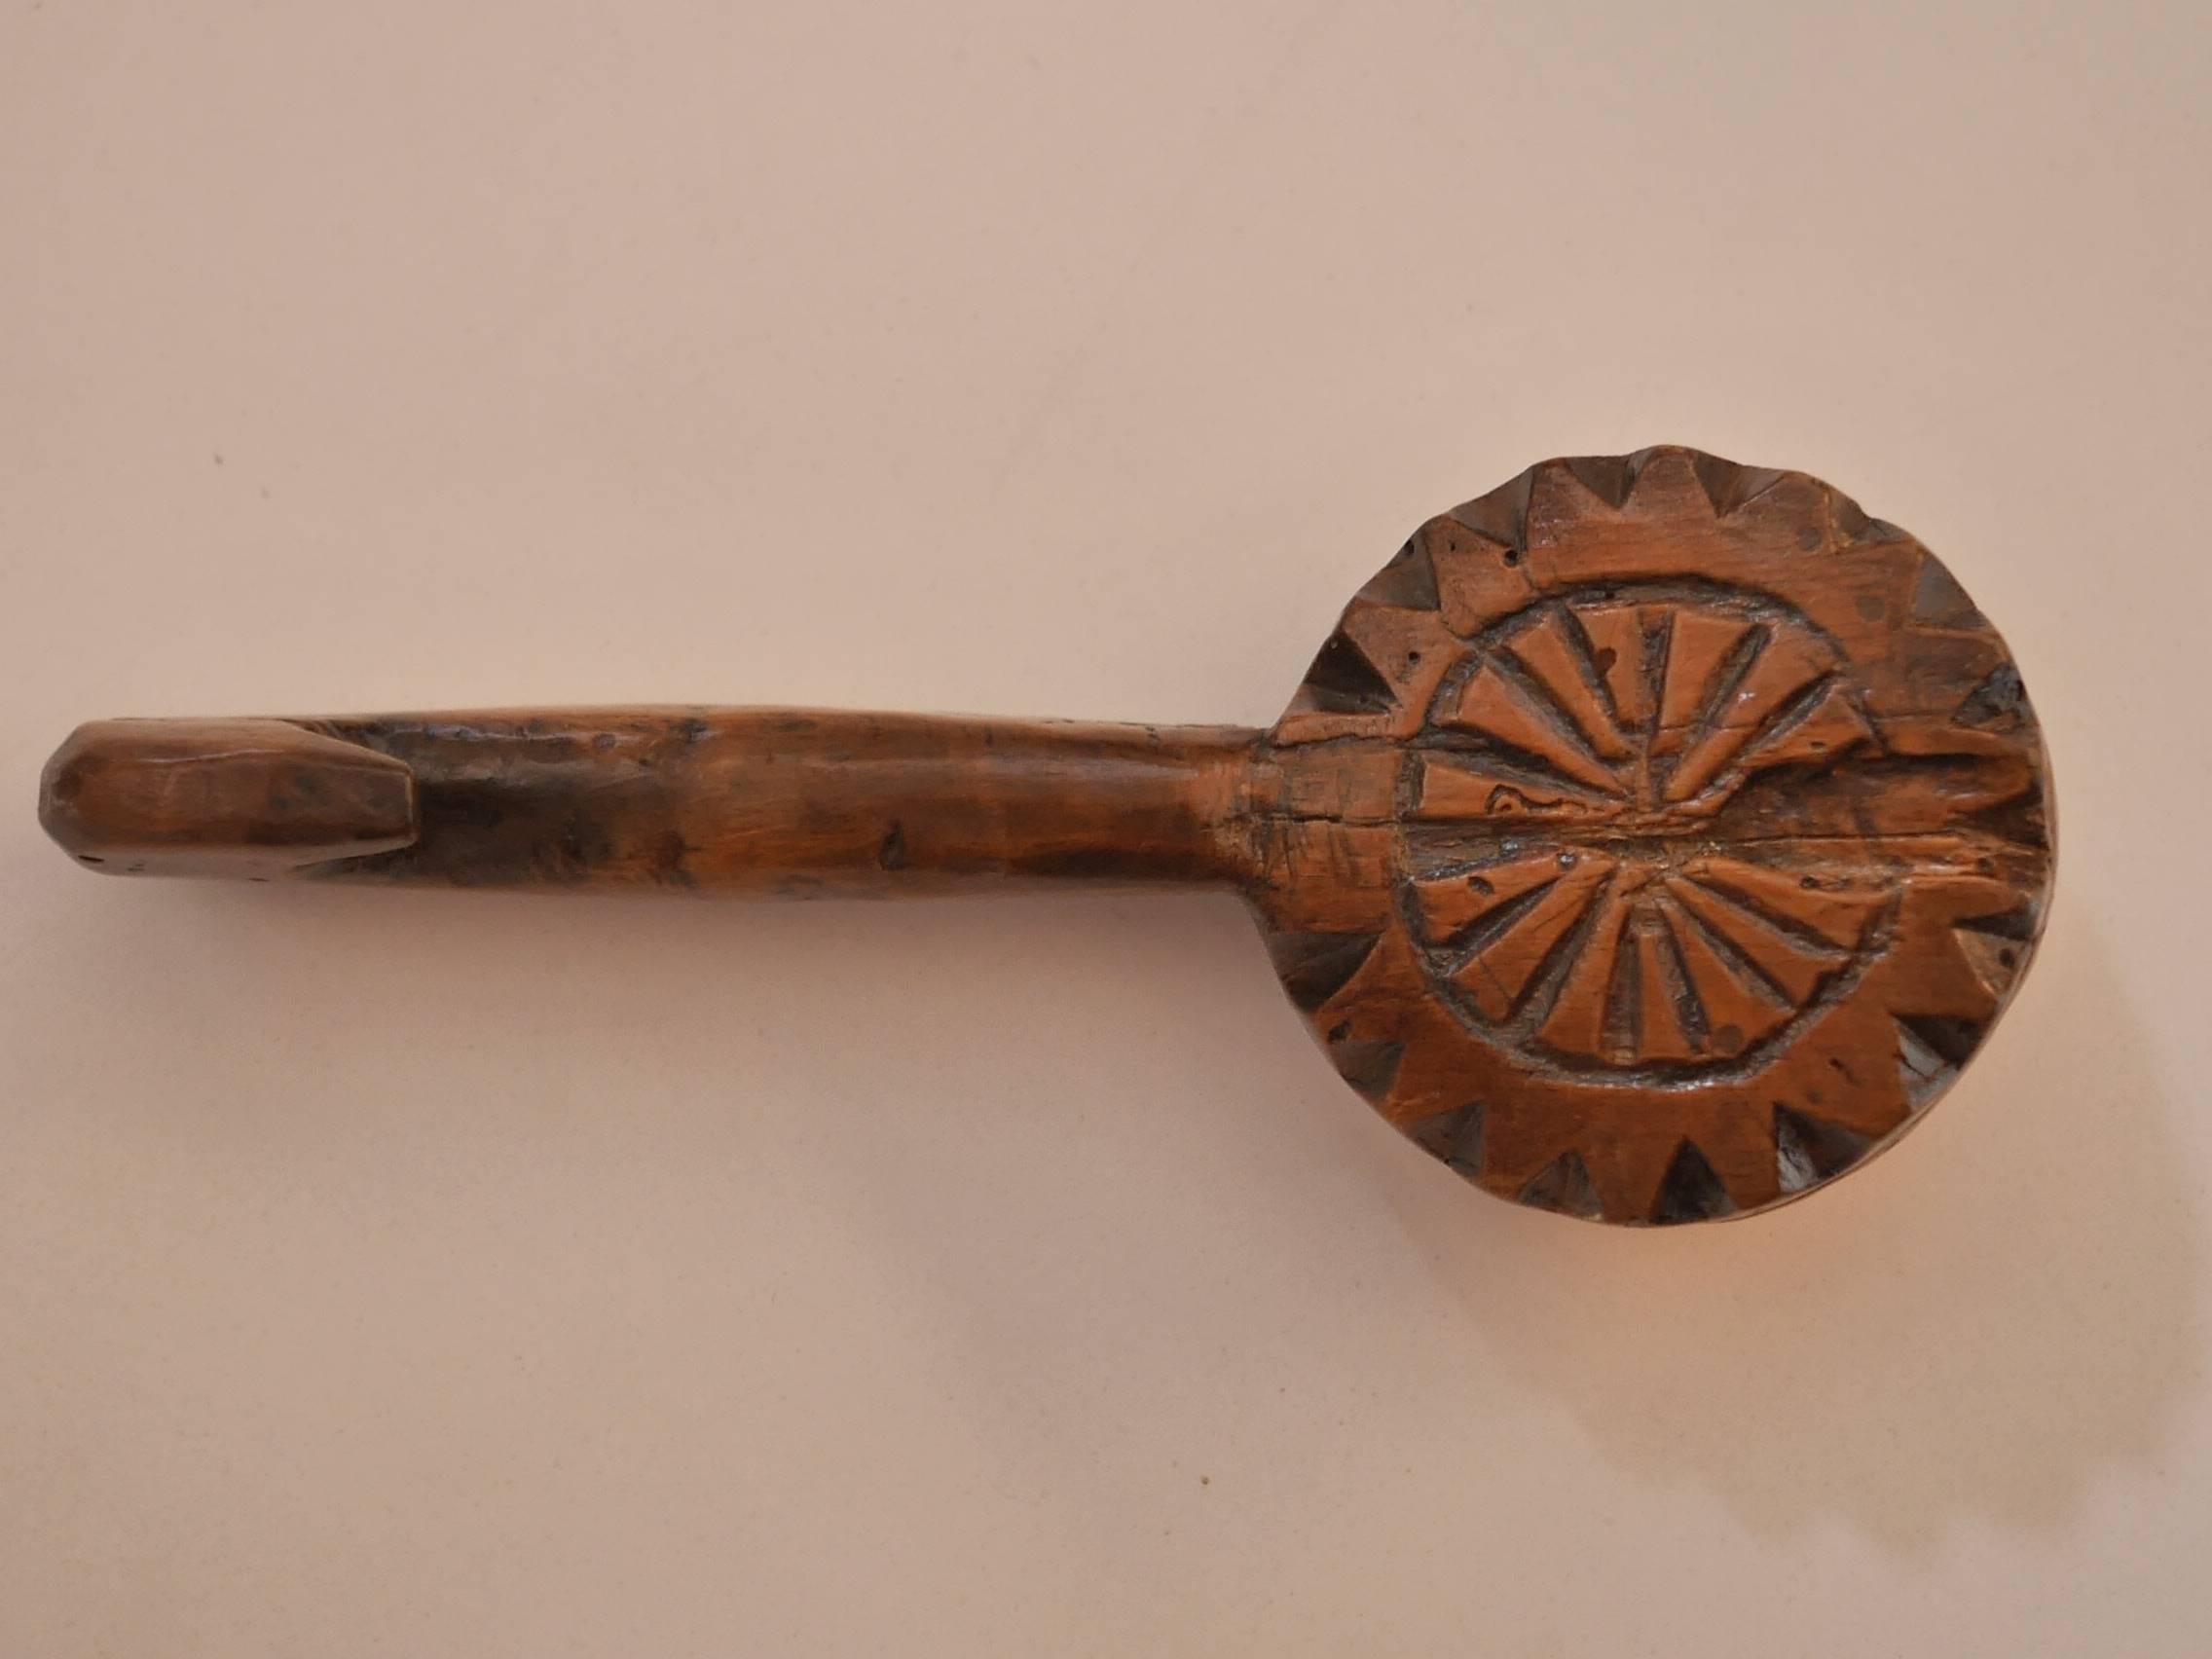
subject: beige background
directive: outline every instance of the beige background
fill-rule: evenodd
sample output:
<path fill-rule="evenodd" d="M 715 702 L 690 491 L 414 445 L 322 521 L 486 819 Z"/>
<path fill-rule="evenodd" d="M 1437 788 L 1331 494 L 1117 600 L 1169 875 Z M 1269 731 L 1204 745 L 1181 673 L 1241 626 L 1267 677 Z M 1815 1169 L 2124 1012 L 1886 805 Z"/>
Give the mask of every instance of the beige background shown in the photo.
<path fill-rule="evenodd" d="M 9 4 L 0 13 L 0 1655 L 1187 1654 L 2201 1655 L 2212 1648 L 2205 823 L 2208 28 L 2197 6 L 1333 5 Z M 1371 1120 L 1311 1051 L 1233 900 L 1174 895 L 793 908 L 127 884 L 70 870 L 32 824 L 36 766 L 81 717 L 687 698 L 1267 722 L 1347 596 L 1419 519 L 1546 456 L 1665 440 L 1818 471 L 1932 542 L 2007 630 L 2047 719 L 2067 833 L 2060 901 L 2038 972 L 1971 1078 L 1899 1156 L 1771 1220 L 1662 1236 L 1586 1230 L 1475 1197 Z"/>

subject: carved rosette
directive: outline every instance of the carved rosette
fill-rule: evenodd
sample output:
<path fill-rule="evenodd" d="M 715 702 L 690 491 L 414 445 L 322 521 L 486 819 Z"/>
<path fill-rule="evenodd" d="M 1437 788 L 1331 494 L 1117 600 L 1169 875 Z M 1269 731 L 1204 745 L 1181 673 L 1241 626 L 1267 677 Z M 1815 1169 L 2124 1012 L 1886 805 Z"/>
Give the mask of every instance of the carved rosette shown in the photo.
<path fill-rule="evenodd" d="M 1348 608 L 1271 740 L 1258 903 L 1279 973 L 1349 1081 L 1419 1143 L 1488 1191 L 1570 1214 L 1633 1224 L 1743 1214 L 1795 1197 L 1889 1144 L 1943 1090 L 2011 994 L 2039 935 L 2052 867 L 2042 738 L 2005 645 L 1933 554 L 1815 479 L 1662 448 L 1624 458 L 1551 461 L 1424 526 Z"/>

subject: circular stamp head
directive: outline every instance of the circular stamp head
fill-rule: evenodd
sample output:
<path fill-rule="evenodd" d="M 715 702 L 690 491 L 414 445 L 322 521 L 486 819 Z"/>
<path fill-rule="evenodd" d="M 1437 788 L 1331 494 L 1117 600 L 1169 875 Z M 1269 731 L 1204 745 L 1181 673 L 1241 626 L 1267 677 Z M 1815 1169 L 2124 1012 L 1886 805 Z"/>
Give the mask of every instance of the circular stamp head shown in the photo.
<path fill-rule="evenodd" d="M 1255 895 L 1278 972 L 1348 1082 L 1419 1144 L 1491 1193 L 1579 1217 L 1639 1225 L 1733 1217 L 1792 1199 L 1901 1136 L 1968 1061 L 2019 982 L 2041 930 L 2053 867 L 2046 758 L 2034 715 L 2004 643 L 1942 565 L 1916 540 L 1813 478 L 1663 447 L 1630 457 L 1552 461 L 1424 525 L 1350 605 L 1269 742 L 1258 788 L 1264 877 Z"/>

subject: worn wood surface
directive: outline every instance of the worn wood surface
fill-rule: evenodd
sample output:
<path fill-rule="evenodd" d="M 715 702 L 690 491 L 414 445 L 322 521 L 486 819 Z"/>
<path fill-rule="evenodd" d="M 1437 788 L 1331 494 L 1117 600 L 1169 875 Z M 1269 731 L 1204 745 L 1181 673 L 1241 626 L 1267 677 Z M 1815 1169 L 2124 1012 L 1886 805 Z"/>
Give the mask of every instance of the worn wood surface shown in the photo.
<path fill-rule="evenodd" d="M 781 897 L 945 891 L 978 882 L 1053 878 L 1128 883 L 1237 881 L 1249 865 L 1238 804 L 1256 734 L 1241 728 L 1171 727 L 800 710 L 682 708 L 468 712 L 285 720 L 105 720 L 80 727 L 47 765 L 41 813 L 52 835 L 82 861 L 111 874 L 227 874 L 571 889 L 644 887 Z"/>
<path fill-rule="evenodd" d="M 210 822 L 240 839 L 258 875 L 575 889 L 631 887 L 782 896 L 945 891 L 979 881 L 1074 878 L 1131 883 L 1234 880 L 1244 866 L 1235 805 L 1254 734 L 1238 728 L 1170 727 L 766 709 L 645 708 L 476 712 L 249 722 L 102 721 L 79 729 L 49 765 L 44 795 L 47 825 L 63 845 L 112 874 L 237 872 L 209 858 Z M 393 769 L 413 783 L 406 832 L 389 835 L 389 800 L 362 801 L 350 781 L 365 767 L 331 766 L 332 755 Z M 138 763 L 167 725 L 177 736 L 157 763 Z M 328 852 L 309 858 L 303 846 L 317 831 L 332 836 Z M 293 733 L 292 745 L 260 737 L 270 729 Z"/>
<path fill-rule="evenodd" d="M 1551 461 L 1425 525 L 1350 606 L 1265 749 L 1260 781 L 1261 868 L 1252 888 L 1278 970 L 1348 1082 L 1423 1146 L 1488 1191 L 1550 1209 L 1620 1222 L 1668 1222 L 1741 1214 L 1797 1196 L 1888 1144 L 1949 1084 L 2011 994 L 2039 937 L 2052 870 L 2046 758 L 2035 719 L 2003 642 L 1924 546 L 1816 480 L 1665 448 L 1627 458 Z"/>
<path fill-rule="evenodd" d="M 1951 1081 L 2011 994 L 2039 938 L 2052 871 L 2046 759 L 2035 718 L 2002 641 L 1933 554 L 1815 479 L 1662 449 L 1546 463 L 1423 526 L 1352 602 L 1274 729 L 1107 725 L 785 710 L 627 709 L 298 719 L 102 721 L 79 729 L 47 766 L 40 814 L 57 842 L 102 871 L 776 894 L 929 892 L 1019 878 L 1234 885 L 1249 898 L 1283 983 L 1347 1082 L 1422 1147 L 1491 1193 L 1579 1217 L 1654 1224 L 1740 1215 L 1799 1196 L 1894 1141 Z"/>

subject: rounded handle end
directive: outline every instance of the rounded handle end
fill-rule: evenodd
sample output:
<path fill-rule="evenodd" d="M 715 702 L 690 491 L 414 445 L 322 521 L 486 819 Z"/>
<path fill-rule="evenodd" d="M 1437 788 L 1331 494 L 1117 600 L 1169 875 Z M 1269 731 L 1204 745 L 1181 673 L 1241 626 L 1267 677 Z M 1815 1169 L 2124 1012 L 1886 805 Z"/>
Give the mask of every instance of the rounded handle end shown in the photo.
<path fill-rule="evenodd" d="M 58 749 L 42 772 L 38 817 L 47 833 L 79 863 L 110 874 L 202 874 L 265 879 L 332 861 L 392 850 L 412 843 L 419 829 L 414 777 L 402 760 L 278 719 L 110 719 L 81 725 Z"/>

